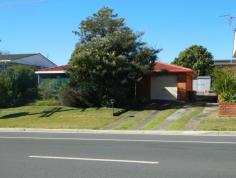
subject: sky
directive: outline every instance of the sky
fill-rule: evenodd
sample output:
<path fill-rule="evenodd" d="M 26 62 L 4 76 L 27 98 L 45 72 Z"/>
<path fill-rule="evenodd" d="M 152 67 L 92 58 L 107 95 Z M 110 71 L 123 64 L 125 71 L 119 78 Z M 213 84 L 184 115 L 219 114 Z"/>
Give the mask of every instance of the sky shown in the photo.
<path fill-rule="evenodd" d="M 229 59 L 232 57 L 233 39 L 233 32 L 232 28 L 236 26 L 236 18 L 230 27 L 227 17 L 219 17 L 228 14 L 232 16 L 236 16 L 236 0 L 0 0 L 0 51 L 12 54 L 23 53 L 41 53 L 47 57 L 58 65 L 62 65 L 68 62 L 78 40 L 78 36 L 75 36 L 72 31 L 77 30 L 81 21 L 93 14 L 103 7 L 111 7 L 120 17 L 125 18 L 126 25 L 136 32 L 144 32 L 142 39 L 151 47 L 164 49 L 158 55 L 159 60 L 169 63 L 183 50 L 194 44 L 201 45 L 207 48 L 213 55 L 215 59 Z"/>

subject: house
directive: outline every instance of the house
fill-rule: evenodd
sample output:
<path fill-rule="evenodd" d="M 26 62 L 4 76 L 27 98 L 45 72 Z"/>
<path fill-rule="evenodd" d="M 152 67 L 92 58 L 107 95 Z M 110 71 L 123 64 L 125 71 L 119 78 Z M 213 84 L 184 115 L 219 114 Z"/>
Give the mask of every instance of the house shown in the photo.
<path fill-rule="evenodd" d="M 188 92 L 192 91 L 192 77 L 193 73 L 192 69 L 187 68 L 175 65 L 163 63 L 164 62 L 156 62 L 153 67 L 150 73 L 144 77 L 140 84 L 138 89 L 139 93 L 142 97 L 145 97 L 150 100 L 188 100 Z"/>
<path fill-rule="evenodd" d="M 57 79 L 63 80 L 67 80 L 66 70 L 68 65 L 62 65 L 64 66 L 60 66 L 45 68 L 41 69 L 35 72 L 35 73 L 37 76 L 38 80 L 38 84 L 39 84 L 44 80 L 59 80 Z"/>
<path fill-rule="evenodd" d="M 236 73 L 236 60 L 234 59 L 221 59 L 219 60 L 214 60 L 214 65 L 217 67 L 223 68 L 225 69 Z"/>
<path fill-rule="evenodd" d="M 193 73 L 191 69 L 179 66 L 164 63 L 160 62 L 156 62 L 152 69 L 137 85 L 137 96 L 146 98 L 150 100 L 188 100 L 188 92 L 192 91 L 192 75 Z M 35 72 L 38 76 L 38 80 L 39 84 L 46 79 L 55 79 L 66 80 L 67 76 L 66 75 L 66 71 L 67 65 L 62 66 L 54 67 L 39 70 Z"/>
<path fill-rule="evenodd" d="M 54 67 L 57 65 L 55 64 L 47 58 L 41 54 L 40 53 L 37 53 L 33 54 L 14 54 L 0 55 L 0 71 L 1 69 L 13 64 L 27 65 L 35 67 L 37 69 L 41 68 Z"/>

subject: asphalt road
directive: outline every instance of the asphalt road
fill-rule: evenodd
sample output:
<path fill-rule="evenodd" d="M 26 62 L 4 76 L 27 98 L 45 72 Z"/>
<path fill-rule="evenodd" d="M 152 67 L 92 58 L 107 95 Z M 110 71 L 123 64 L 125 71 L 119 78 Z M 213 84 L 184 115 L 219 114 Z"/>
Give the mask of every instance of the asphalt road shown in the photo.
<path fill-rule="evenodd" d="M 0 178 L 236 178 L 236 137 L 228 136 L 166 136 L 150 135 L 90 134 L 66 133 L 62 134 L 56 133 L 0 133 Z"/>

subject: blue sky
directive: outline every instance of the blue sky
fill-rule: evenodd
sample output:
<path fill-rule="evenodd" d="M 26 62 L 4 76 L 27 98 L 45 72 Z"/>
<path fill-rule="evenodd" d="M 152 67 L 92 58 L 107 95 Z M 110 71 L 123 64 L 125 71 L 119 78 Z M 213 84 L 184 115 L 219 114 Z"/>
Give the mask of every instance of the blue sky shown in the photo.
<path fill-rule="evenodd" d="M 141 38 L 151 47 L 164 49 L 157 55 L 163 62 L 170 62 L 178 55 L 180 51 L 194 44 L 204 45 L 214 55 L 215 59 L 223 59 L 231 58 L 233 43 L 233 34 L 232 27 L 230 27 L 226 18 L 220 18 L 221 15 L 229 14 L 236 16 L 236 0 L 0 0 L 0 38 L 2 41 L 0 44 L 0 50 L 5 52 L 14 53 L 35 53 L 39 52 L 48 57 L 58 65 L 67 64 L 78 38 L 71 32 L 77 29 L 81 21 L 95 12 L 102 7 L 107 6 L 113 8 L 120 17 L 126 18 L 126 24 L 135 31 L 142 31 L 146 34 Z M 236 18 L 233 25 L 236 26 Z"/>

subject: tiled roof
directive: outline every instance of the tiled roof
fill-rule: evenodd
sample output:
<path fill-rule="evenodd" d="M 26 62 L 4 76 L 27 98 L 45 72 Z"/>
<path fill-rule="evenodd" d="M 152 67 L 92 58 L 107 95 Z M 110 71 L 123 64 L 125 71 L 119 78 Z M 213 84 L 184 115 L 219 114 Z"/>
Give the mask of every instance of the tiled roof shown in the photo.
<path fill-rule="evenodd" d="M 157 61 L 159 62 L 156 62 L 152 69 L 153 72 L 159 72 L 157 73 L 162 72 L 177 73 L 183 73 L 192 72 L 192 69 L 180 66 L 169 64 L 168 64 L 161 62 Z"/>
<path fill-rule="evenodd" d="M 192 72 L 192 69 L 170 64 L 168 64 L 161 62 L 156 62 L 154 66 L 153 67 L 152 71 L 155 72 L 168 72 L 173 73 L 188 72 Z M 41 69 L 40 68 L 39 72 L 47 72 L 49 71 L 53 73 L 53 71 L 66 71 L 66 70 L 68 67 L 68 65 L 63 65 L 61 66 L 47 68 Z"/>
<path fill-rule="evenodd" d="M 37 55 L 36 53 L 34 54 L 14 54 L 0 55 L 0 61 L 3 60 L 10 60 L 10 61 L 19 59 L 32 56 Z"/>
<path fill-rule="evenodd" d="M 39 71 L 65 71 L 67 69 L 68 65 L 64 65 L 60 66 L 52 67 L 40 69 Z"/>

